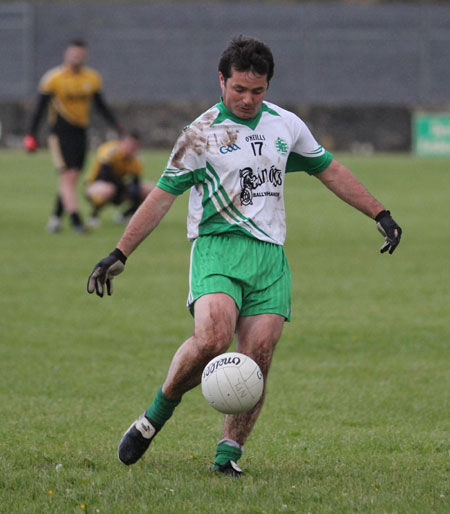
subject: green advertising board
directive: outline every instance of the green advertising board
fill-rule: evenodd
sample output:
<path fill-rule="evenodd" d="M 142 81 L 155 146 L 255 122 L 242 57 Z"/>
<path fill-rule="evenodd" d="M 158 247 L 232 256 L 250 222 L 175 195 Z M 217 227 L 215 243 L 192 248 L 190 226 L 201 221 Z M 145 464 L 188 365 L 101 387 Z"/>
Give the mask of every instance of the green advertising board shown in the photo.
<path fill-rule="evenodd" d="M 414 152 L 420 156 L 450 156 L 450 113 L 422 113 L 415 113 L 413 117 L 413 136 Z"/>

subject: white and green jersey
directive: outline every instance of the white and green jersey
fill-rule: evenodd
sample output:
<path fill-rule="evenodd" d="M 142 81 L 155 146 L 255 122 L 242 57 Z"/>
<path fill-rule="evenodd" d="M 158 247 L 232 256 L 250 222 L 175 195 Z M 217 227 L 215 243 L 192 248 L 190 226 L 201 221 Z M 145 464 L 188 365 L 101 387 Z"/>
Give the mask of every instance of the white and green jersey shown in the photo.
<path fill-rule="evenodd" d="M 166 167 L 158 183 L 159 187 L 177 196 L 191 187 L 188 214 L 188 239 L 192 241 L 203 235 L 231 233 L 238 233 L 280 245 L 284 244 L 286 233 L 284 194 L 285 172 L 304 171 L 310 174 L 319 173 L 328 167 L 332 158 L 331 154 L 318 144 L 303 121 L 294 114 L 271 103 L 264 102 L 258 115 L 250 120 L 239 119 L 220 102 L 197 118 L 192 124 L 185 128 L 175 145 Z"/>

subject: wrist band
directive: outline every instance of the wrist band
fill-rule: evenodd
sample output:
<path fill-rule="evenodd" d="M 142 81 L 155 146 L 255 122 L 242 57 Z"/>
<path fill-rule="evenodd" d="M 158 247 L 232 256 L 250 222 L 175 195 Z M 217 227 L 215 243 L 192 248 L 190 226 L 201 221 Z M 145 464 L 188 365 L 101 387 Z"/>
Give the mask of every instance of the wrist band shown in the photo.
<path fill-rule="evenodd" d="M 118 258 L 123 264 L 125 264 L 127 259 L 127 258 L 120 249 L 116 248 L 115 248 L 113 252 L 111 252 L 111 254 Z"/>
<path fill-rule="evenodd" d="M 384 217 L 386 216 L 390 216 L 390 211 L 388 210 L 383 210 L 379 212 L 374 219 L 374 220 L 378 222 L 379 221 Z"/>

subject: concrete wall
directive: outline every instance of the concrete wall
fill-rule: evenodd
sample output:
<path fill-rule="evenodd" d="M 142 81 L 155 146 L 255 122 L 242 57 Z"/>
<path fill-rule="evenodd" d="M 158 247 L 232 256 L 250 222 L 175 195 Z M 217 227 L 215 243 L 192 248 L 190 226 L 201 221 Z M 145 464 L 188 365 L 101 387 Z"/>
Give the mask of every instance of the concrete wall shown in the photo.
<path fill-rule="evenodd" d="M 36 4 L 26 2 L 0 5 L 0 45 L 5 51 L 0 52 L 0 120 L 3 129 L 1 143 L 24 131 L 39 79 L 47 69 L 60 63 L 63 49 L 68 39 L 78 36 L 86 39 L 90 46 L 89 64 L 98 69 L 104 77 L 106 96 L 128 123 L 145 130 L 147 144 L 171 144 L 182 125 L 219 98 L 217 65 L 220 54 L 232 36 L 242 33 L 259 37 L 271 46 L 277 64 L 267 99 L 303 113 L 319 134 L 323 134 L 339 148 L 348 146 L 347 139 L 359 143 L 362 128 L 375 148 L 408 149 L 410 134 L 401 136 L 396 132 L 409 124 L 408 113 L 417 106 L 436 108 L 449 105 L 450 6 L 396 4 L 369 6 L 334 4 L 195 3 L 170 4 Z M 95 123 L 94 132 L 103 128 Z"/>

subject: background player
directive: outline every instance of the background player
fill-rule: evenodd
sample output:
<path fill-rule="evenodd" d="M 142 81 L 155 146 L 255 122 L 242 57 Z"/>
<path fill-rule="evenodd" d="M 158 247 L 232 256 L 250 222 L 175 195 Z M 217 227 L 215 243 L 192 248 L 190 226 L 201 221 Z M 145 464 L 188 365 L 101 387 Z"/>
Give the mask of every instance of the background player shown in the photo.
<path fill-rule="evenodd" d="M 173 358 L 165 380 L 148 409 L 127 430 L 119 445 L 119 459 L 127 466 L 137 461 L 169 418 L 185 393 L 200 384 L 202 370 L 211 358 L 227 350 L 236 334 L 236 350 L 252 357 L 259 365 L 266 381 L 275 347 L 282 333 L 284 322 L 290 319 L 291 277 L 283 247 L 286 230 L 283 192 L 286 172 L 304 170 L 316 177 L 339 197 L 375 220 L 386 241 L 380 251 L 392 253 L 400 242 L 401 230 L 380 202 L 373 197 L 349 170 L 317 143 L 305 123 L 294 114 L 264 100 L 274 69 L 272 53 L 266 45 L 252 38 L 241 37 L 232 41 L 219 60 L 219 72 L 222 100 L 194 121 L 178 139 L 165 170 L 157 185 L 132 218 L 115 250 L 95 266 L 88 280 L 88 292 L 103 296 L 105 285 L 111 295 L 113 278 L 123 270 L 127 258 L 154 229 L 167 212 L 178 195 L 190 188 L 188 237 L 193 241 L 188 302 L 194 317 L 194 334 L 179 347 Z M 251 411 L 240 414 L 226 416 L 221 439 L 217 446 L 213 469 L 224 474 L 239 476 L 243 473 L 237 463 L 263 405 L 264 396 Z"/>
<path fill-rule="evenodd" d="M 93 207 L 92 213 L 86 224 L 94 228 L 100 226 L 99 212 L 108 203 L 118 205 L 128 200 L 131 204 L 127 210 L 115 217 L 116 222 L 126 223 L 153 188 L 154 184 L 142 181 L 143 168 L 142 161 L 138 158 L 137 153 L 140 147 L 140 135 L 136 132 L 131 132 L 122 136 L 120 140 L 109 141 L 103 144 L 98 148 L 87 179 L 86 194 Z"/>
<path fill-rule="evenodd" d="M 28 133 L 24 140 L 24 146 L 27 151 L 34 151 L 37 147 L 36 135 L 42 118 L 49 104 L 49 115 L 50 135 L 48 141 L 54 163 L 60 174 L 56 204 L 47 226 L 49 232 L 58 232 L 61 228 L 61 220 L 64 210 L 69 214 L 74 230 L 80 233 L 84 232 L 84 226 L 79 212 L 76 187 L 79 175 L 84 163 L 87 147 L 87 130 L 90 120 L 90 111 L 92 102 L 110 125 L 120 132 L 122 128 L 105 102 L 102 95 L 102 79 L 98 72 L 84 65 L 87 57 L 87 44 L 81 40 L 72 40 L 65 49 L 63 63 L 44 74 L 39 84 L 39 96 Z"/>

